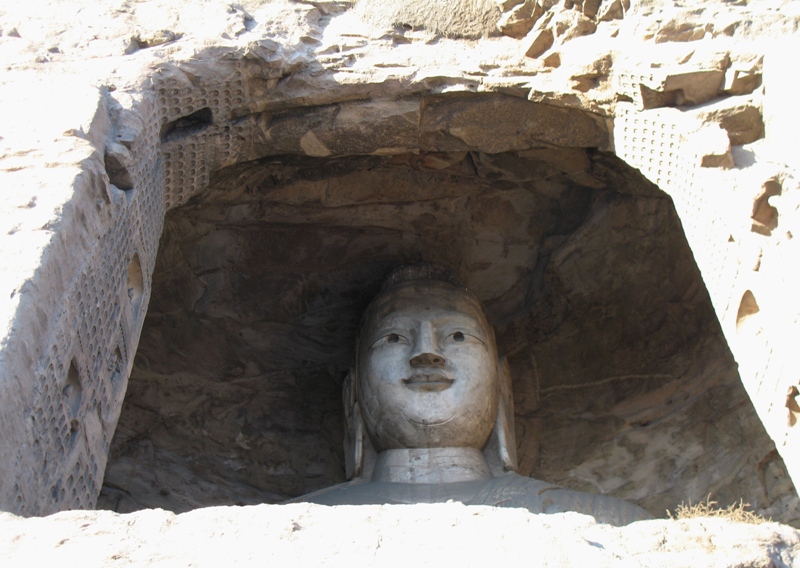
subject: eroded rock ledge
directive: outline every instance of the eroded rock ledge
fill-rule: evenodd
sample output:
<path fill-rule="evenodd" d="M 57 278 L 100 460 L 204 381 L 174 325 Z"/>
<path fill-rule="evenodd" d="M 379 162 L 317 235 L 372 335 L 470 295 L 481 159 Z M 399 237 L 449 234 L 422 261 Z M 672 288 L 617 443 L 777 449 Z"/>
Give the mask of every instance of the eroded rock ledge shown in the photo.
<path fill-rule="evenodd" d="M 531 515 L 528 511 L 465 506 L 455 503 L 436 505 L 394 506 L 349 506 L 329 507 L 305 504 L 202 509 L 178 515 L 156 509 L 123 515 L 102 511 L 73 511 L 35 519 L 24 519 L 0 512 L 0 560 L 9 565 L 36 565 L 57 560 L 61 565 L 102 566 L 242 566 L 259 565 L 308 566 L 336 565 L 369 566 L 517 565 L 520 561 L 537 566 L 649 567 L 790 568 L 800 561 L 800 531 L 775 523 L 753 525 L 718 519 L 642 521 L 620 528 L 596 524 L 592 518 L 577 514 Z"/>

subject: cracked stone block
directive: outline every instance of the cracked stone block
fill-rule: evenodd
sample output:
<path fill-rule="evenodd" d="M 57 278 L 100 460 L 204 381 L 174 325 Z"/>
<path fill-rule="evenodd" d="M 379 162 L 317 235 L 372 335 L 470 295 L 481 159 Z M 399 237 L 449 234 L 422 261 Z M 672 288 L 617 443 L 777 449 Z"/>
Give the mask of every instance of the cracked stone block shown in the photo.
<path fill-rule="evenodd" d="M 764 125 L 760 109 L 748 100 L 744 100 L 733 97 L 728 97 L 712 104 L 705 105 L 700 109 L 690 112 L 702 122 L 717 124 L 728 133 L 731 145 L 738 145 L 749 144 L 764 137 Z"/>
<path fill-rule="evenodd" d="M 545 29 L 535 30 L 525 38 L 525 42 L 530 44 L 526 52 L 526 56 L 532 58 L 538 58 L 553 46 L 554 42 L 554 35 L 552 30 L 548 28 Z"/>

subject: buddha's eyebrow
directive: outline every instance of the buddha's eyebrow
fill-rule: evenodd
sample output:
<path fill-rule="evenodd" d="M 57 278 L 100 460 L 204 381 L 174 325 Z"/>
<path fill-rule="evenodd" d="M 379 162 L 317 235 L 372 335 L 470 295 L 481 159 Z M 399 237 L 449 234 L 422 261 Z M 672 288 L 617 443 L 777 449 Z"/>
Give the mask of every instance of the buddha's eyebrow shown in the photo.
<path fill-rule="evenodd" d="M 385 321 L 375 327 L 372 335 L 378 336 L 386 333 L 395 332 L 406 331 L 413 327 L 414 320 L 411 318 L 394 318 L 387 321 Z"/>
<path fill-rule="evenodd" d="M 433 321 L 434 325 L 441 327 L 461 327 L 467 329 L 483 330 L 484 324 L 478 319 L 473 316 L 462 314 L 455 315 L 449 315 L 445 317 L 435 318 Z"/>
<path fill-rule="evenodd" d="M 409 328 L 414 326 L 416 319 L 402 316 L 394 316 L 391 314 L 381 317 L 381 321 L 374 325 L 375 333 L 383 333 L 387 331 L 395 331 Z"/>
<path fill-rule="evenodd" d="M 436 333 L 449 333 L 460 331 L 473 335 L 485 341 L 488 337 L 483 324 L 476 319 L 470 316 L 454 316 L 451 315 L 443 317 L 435 317 L 430 320 L 434 327 Z M 379 328 L 381 333 L 398 332 L 406 331 L 414 332 L 420 320 L 416 318 L 401 317 Z"/>

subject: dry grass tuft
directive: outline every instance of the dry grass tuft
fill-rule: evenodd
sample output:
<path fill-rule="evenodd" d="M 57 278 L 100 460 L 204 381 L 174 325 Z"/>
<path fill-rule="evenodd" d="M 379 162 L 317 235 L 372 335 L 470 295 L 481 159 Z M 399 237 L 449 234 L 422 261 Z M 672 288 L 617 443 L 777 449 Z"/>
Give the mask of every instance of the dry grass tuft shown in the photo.
<path fill-rule="evenodd" d="M 750 507 L 750 503 L 745 503 L 741 500 L 737 503 L 732 504 L 725 508 L 718 507 L 718 503 L 711 500 L 709 495 L 705 501 L 695 504 L 682 504 L 677 507 L 674 513 L 668 510 L 667 511 L 669 518 L 674 520 L 689 519 L 701 517 L 724 518 L 737 522 L 752 524 L 760 524 L 766 522 L 771 522 L 771 518 L 767 519 L 751 511 L 746 509 Z"/>

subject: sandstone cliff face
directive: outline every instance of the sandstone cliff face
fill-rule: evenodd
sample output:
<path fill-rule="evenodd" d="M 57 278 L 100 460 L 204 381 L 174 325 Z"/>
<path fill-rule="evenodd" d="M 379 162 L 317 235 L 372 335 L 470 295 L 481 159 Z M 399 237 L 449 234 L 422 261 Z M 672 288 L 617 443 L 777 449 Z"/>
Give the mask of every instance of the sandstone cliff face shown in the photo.
<path fill-rule="evenodd" d="M 787 3 L 781 11 L 715 2 L 692 8 L 643 2 L 471 2 L 481 18 L 424 18 L 398 1 L 391 14 L 364 0 L 352 9 L 348 3 L 255 3 L 241 7 L 211 1 L 180 9 L 167 2 L 6 8 L 0 19 L 4 99 L 20 110 L 3 133 L 3 175 L 18 191 L 8 197 L 3 255 L 13 260 L 2 312 L 8 333 L 3 340 L 3 475 L 0 490 L 3 507 L 26 515 L 94 504 L 106 472 L 101 505 L 124 510 L 156 505 L 178 511 L 211 504 L 273 502 L 342 480 L 339 390 L 360 312 L 386 272 L 401 262 L 428 260 L 449 264 L 486 303 L 513 368 L 521 473 L 636 501 L 657 514 L 685 500 L 745 501 L 778 520 L 798 522 L 795 409 L 792 338 L 799 320 L 790 277 L 781 271 L 796 255 L 796 164 L 779 148 L 792 123 L 764 98 L 762 83 L 772 76 L 776 102 L 785 94 L 784 70 L 791 68 L 762 37 L 790 35 L 798 20 Z M 71 101 L 64 114 L 48 105 L 49 91 Z"/>

